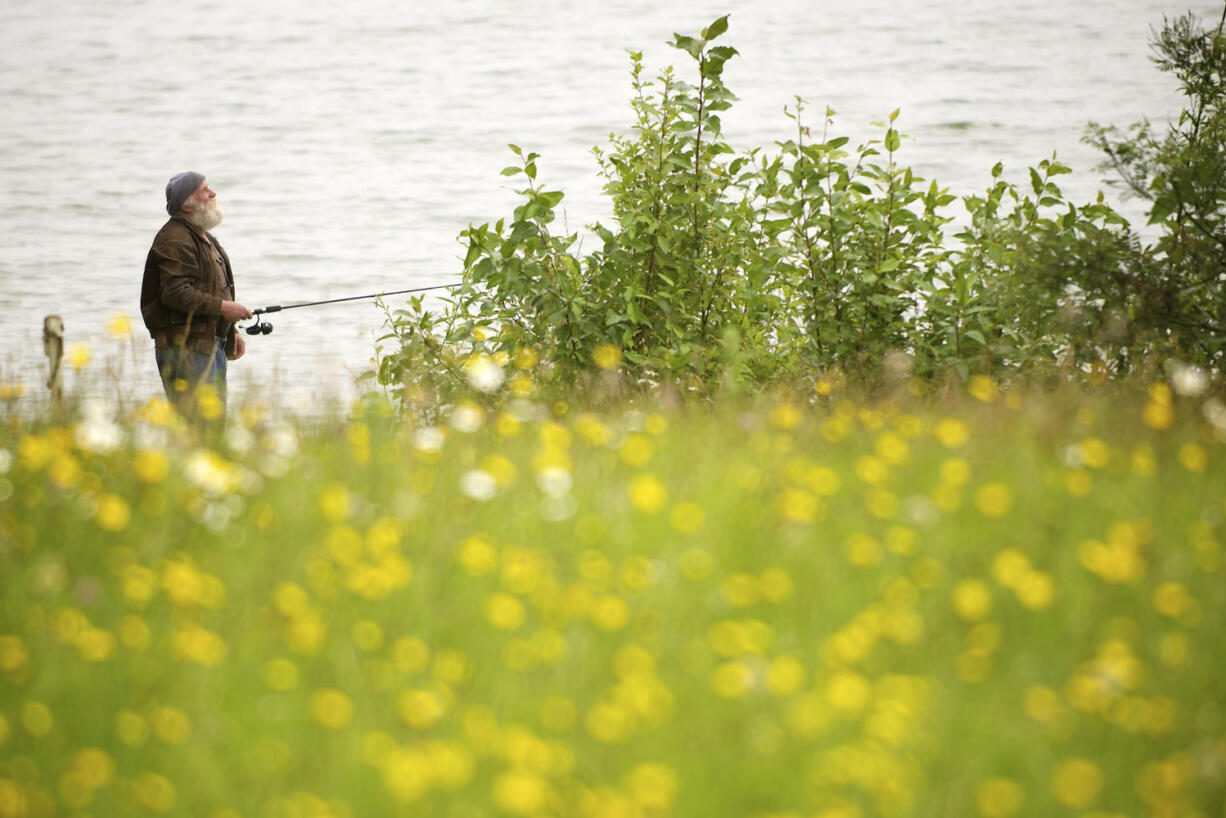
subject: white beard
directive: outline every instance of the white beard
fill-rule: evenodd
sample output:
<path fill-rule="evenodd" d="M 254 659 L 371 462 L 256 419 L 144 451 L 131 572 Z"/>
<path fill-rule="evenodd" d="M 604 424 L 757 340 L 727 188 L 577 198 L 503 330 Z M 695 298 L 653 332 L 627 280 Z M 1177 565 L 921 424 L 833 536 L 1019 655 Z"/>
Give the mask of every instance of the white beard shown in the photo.
<path fill-rule="evenodd" d="M 202 230 L 207 231 L 211 230 L 218 226 L 223 220 L 223 214 L 217 201 L 214 197 L 205 205 L 196 207 L 186 212 L 185 217 L 191 224 Z"/>

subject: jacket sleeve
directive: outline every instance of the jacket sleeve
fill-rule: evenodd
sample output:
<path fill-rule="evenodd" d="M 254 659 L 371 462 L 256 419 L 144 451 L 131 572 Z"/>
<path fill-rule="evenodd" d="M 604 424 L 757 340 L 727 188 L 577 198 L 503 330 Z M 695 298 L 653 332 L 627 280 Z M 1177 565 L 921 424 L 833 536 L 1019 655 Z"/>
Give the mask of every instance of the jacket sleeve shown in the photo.
<path fill-rule="evenodd" d="M 159 281 L 159 301 L 169 309 L 189 315 L 218 316 L 221 310 L 221 298 L 200 289 L 202 273 L 196 248 L 190 238 L 167 237 L 164 241 L 158 243 L 154 248 Z"/>

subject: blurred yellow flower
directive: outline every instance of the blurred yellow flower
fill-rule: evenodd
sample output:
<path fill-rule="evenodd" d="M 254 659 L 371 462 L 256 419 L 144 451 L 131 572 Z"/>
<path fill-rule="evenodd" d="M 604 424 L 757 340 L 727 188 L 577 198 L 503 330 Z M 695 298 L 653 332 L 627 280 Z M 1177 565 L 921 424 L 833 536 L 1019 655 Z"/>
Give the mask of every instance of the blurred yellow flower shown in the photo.
<path fill-rule="evenodd" d="M 1179 448 L 1178 459 L 1181 465 L 1189 471 L 1197 473 L 1205 472 L 1208 464 L 1208 456 L 1206 451 L 1202 446 L 1192 443 L 1185 443 Z"/>
<path fill-rule="evenodd" d="M 625 780 L 625 789 L 642 808 L 650 812 L 660 812 L 669 810 L 674 802 L 678 793 L 679 787 L 678 777 L 671 767 L 657 763 L 641 763 L 631 769 Z"/>
<path fill-rule="evenodd" d="M 629 620 L 630 610 L 624 599 L 615 594 L 606 594 L 598 597 L 592 601 L 589 611 L 589 616 L 593 624 L 600 630 L 608 632 L 618 631 L 625 627 Z"/>
<path fill-rule="evenodd" d="M 825 693 L 826 701 L 837 710 L 846 713 L 858 713 L 867 706 L 871 698 L 871 685 L 864 677 L 852 671 L 841 671 L 834 674 L 827 682 L 825 686 Z"/>
<path fill-rule="evenodd" d="M 19 636 L 14 635 L 0 634 L 0 672 L 16 673 L 26 668 L 28 660 L 28 653 L 24 643 Z"/>
<path fill-rule="evenodd" d="M 551 789 L 546 779 L 534 773 L 523 771 L 512 771 L 498 775 L 493 781 L 493 801 L 503 811 L 518 815 L 532 816 L 539 814 L 545 807 L 550 797 Z"/>
<path fill-rule="evenodd" d="M 982 402 L 993 402 L 998 399 L 1000 393 L 997 382 L 989 376 L 980 374 L 971 376 L 968 382 L 967 388 L 972 397 Z"/>
<path fill-rule="evenodd" d="M 613 703 L 601 702 L 588 709 L 584 723 L 588 733 L 599 742 L 607 744 L 616 744 L 625 741 L 629 736 L 633 725 L 631 715 L 622 708 Z"/>
<path fill-rule="evenodd" d="M 399 672 L 409 675 L 419 673 L 429 667 L 431 652 L 429 647 L 421 638 L 408 636 L 396 639 L 391 650 L 393 663 Z"/>
<path fill-rule="evenodd" d="M 1091 804 L 1098 798 L 1103 786 L 1103 774 L 1099 765 L 1089 759 L 1075 758 L 1062 762 L 1053 774 L 1051 785 L 1052 791 L 1058 801 L 1064 805 L 1076 809 L 1083 809 Z"/>
<path fill-rule="evenodd" d="M 1033 686 L 1024 691 L 1023 708 L 1029 718 L 1043 724 L 1049 724 L 1055 721 L 1060 712 L 1061 704 L 1059 695 L 1049 687 L 1043 686 Z"/>
<path fill-rule="evenodd" d="M 592 356 L 593 362 L 600 368 L 607 371 L 615 370 L 620 366 L 622 359 L 622 353 L 619 347 L 612 344 L 602 344 L 595 348 Z"/>
<path fill-rule="evenodd" d="M 503 631 L 515 631 L 523 625 L 526 617 L 524 604 L 517 597 L 501 592 L 496 592 L 487 596 L 484 608 L 487 621 L 496 628 Z"/>
<path fill-rule="evenodd" d="M 68 346 L 64 353 L 64 358 L 72 369 L 79 372 L 87 367 L 92 360 L 92 349 L 87 343 L 81 342 L 76 342 Z"/>
<path fill-rule="evenodd" d="M 778 429 L 789 430 L 794 428 L 799 425 L 803 417 L 800 409 L 790 403 L 785 402 L 775 406 L 770 410 L 769 419 L 772 425 Z"/>
<path fill-rule="evenodd" d="M 283 658 L 270 659 L 264 666 L 263 678 L 267 686 L 273 690 L 280 692 L 287 692 L 296 688 L 298 684 L 299 674 L 297 666 L 292 662 Z"/>
<path fill-rule="evenodd" d="M 148 723 L 145 718 L 136 713 L 129 711 L 121 711 L 116 714 L 115 721 L 115 732 L 121 743 L 129 747 L 140 747 L 146 744 L 151 736 L 151 732 Z"/>
<path fill-rule="evenodd" d="M 161 451 L 146 449 L 136 453 L 133 458 L 132 471 L 138 480 L 145 483 L 154 483 L 159 482 L 165 478 L 169 470 L 167 458 Z"/>
<path fill-rule="evenodd" d="M 54 719 L 50 710 L 44 703 L 38 701 L 30 700 L 23 703 L 20 712 L 20 720 L 27 733 L 36 738 L 44 737 L 50 732 L 54 723 Z"/>
<path fill-rule="evenodd" d="M 674 531 L 684 534 L 694 534 L 702 528 L 706 516 L 701 506 L 693 502 L 682 502 L 675 506 L 670 513 L 670 524 Z"/>
<path fill-rule="evenodd" d="M 631 481 L 628 490 L 630 502 L 637 509 L 646 513 L 654 513 L 660 511 L 668 501 L 668 492 L 662 481 L 653 475 L 648 474 L 636 475 Z"/>
<path fill-rule="evenodd" d="M 954 610 L 958 617 L 969 622 L 978 622 L 984 620 L 990 612 L 992 607 L 991 591 L 985 583 L 977 579 L 967 579 L 959 582 L 954 588 L 952 594 L 952 599 Z"/>
<path fill-rule="evenodd" d="M 151 812 L 168 813 L 174 809 L 177 799 L 176 789 L 171 781 L 160 774 L 149 772 L 145 772 L 137 776 L 133 783 L 133 790 L 138 804 Z"/>
<path fill-rule="evenodd" d="M 185 712 L 177 708 L 164 706 L 154 708 L 150 716 L 153 735 L 161 742 L 170 745 L 180 745 L 188 741 L 192 734 L 193 728 L 190 720 Z"/>
<path fill-rule="evenodd" d="M 100 528 L 107 531 L 118 532 L 123 530 L 128 525 L 131 515 L 127 503 L 120 497 L 109 494 L 104 494 L 98 499 L 95 514 L 95 518 Z"/>
<path fill-rule="evenodd" d="M 651 438 L 642 434 L 635 433 L 627 436 L 619 448 L 619 455 L 621 460 L 628 465 L 637 468 L 646 465 L 651 459 L 654 453 L 654 445 Z"/>
<path fill-rule="evenodd" d="M 976 794 L 976 803 L 979 813 L 986 818 L 1008 818 L 1016 814 L 1020 809 L 1024 800 L 1023 790 L 1018 783 L 1009 778 L 997 777 L 984 781 L 979 787 Z"/>
<path fill-rule="evenodd" d="M 326 521 L 333 523 L 337 523 L 345 519 L 349 515 L 351 504 L 349 492 L 344 485 L 334 482 L 326 485 L 318 496 L 318 504 L 320 511 Z"/>
<path fill-rule="evenodd" d="M 806 677 L 806 672 L 803 664 L 797 657 L 785 654 L 776 658 L 768 665 L 766 675 L 766 687 L 775 696 L 788 696 L 798 691 L 804 684 Z"/>
<path fill-rule="evenodd" d="M 941 445 L 951 449 L 958 448 L 965 444 L 969 438 L 970 432 L 969 426 L 964 422 L 955 418 L 944 418 L 937 423 L 934 429 L 934 436 Z"/>
<path fill-rule="evenodd" d="M 747 665 L 740 661 L 729 661 L 721 664 L 713 671 L 711 678 L 712 689 L 720 696 L 728 699 L 741 698 L 753 688 L 755 679 L 753 671 Z"/>
<path fill-rule="evenodd" d="M 344 692 L 334 688 L 321 688 L 312 694 L 310 702 L 310 711 L 313 718 L 324 727 L 331 730 L 340 730 L 348 727 L 352 720 L 353 708 L 351 700 Z"/>
<path fill-rule="evenodd" d="M 1089 468 L 1101 469 L 1107 466 L 1111 458 L 1111 452 L 1109 446 L 1102 440 L 1098 438 L 1088 438 L 1081 441 L 1077 447 L 1077 453 L 1082 463 Z"/>
<path fill-rule="evenodd" d="M 132 324 L 129 316 L 121 313 L 115 313 L 109 319 L 107 325 L 107 333 L 113 338 L 119 340 L 126 339 L 132 335 Z"/>
<path fill-rule="evenodd" d="M 397 700 L 397 710 L 402 720 L 410 727 L 422 730 L 430 728 L 440 720 L 446 713 L 446 703 L 437 691 L 427 689 L 410 689 L 401 693 Z"/>
<path fill-rule="evenodd" d="M 975 502 L 977 508 L 984 517 L 997 518 L 1005 515 L 1011 509 L 1013 502 L 1013 495 L 1011 489 L 1003 483 L 995 482 L 990 482 L 983 485 L 976 491 Z"/>

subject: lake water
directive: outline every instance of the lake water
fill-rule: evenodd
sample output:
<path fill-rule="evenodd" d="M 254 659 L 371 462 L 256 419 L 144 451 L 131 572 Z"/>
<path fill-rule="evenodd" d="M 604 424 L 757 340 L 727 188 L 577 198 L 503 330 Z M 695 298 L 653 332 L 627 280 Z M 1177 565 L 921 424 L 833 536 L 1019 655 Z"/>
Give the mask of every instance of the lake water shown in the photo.
<path fill-rule="evenodd" d="M 144 257 L 164 218 L 164 187 L 169 175 L 188 168 L 206 173 L 227 216 L 216 232 L 235 263 L 240 301 L 252 308 L 446 283 L 461 272 L 458 232 L 467 224 L 508 216 L 516 198 L 498 171 L 510 161 L 507 142 L 541 153 L 541 179 L 566 193 L 566 220 L 572 230 L 609 217 L 590 149 L 629 125 L 628 49 L 641 50 L 652 72 L 671 63 L 686 77 L 690 58 L 666 45 L 674 31 L 693 34 L 724 13 L 732 14 L 723 42 L 739 50 L 724 78 L 742 100 L 724 119 L 726 141 L 743 150 L 791 137 L 793 125 L 781 112 L 799 94 L 817 114 L 828 104 L 838 112 L 835 130 L 858 140 L 870 135 L 868 124 L 901 107 L 900 129 L 910 136 L 898 158 L 961 195 L 982 190 L 997 159 L 1013 180 L 1054 151 L 1077 172 L 1062 179 L 1065 192 L 1089 200 L 1102 185 L 1095 152 L 1079 142 L 1087 120 L 1119 124 L 1177 116 L 1181 101 L 1173 81 L 1149 63 L 1149 30 L 1190 7 L 1160 0 L 929 0 L 646 2 L 640 0 L 423 3 L 403 0 L 171 3 L 148 0 L 8 0 L 0 42 L 0 383 L 23 381 L 34 395 L 46 374 L 40 335 L 45 314 L 63 315 L 69 343 L 88 343 L 94 357 L 77 382 L 139 401 L 159 392 L 150 343 L 139 323 L 138 299 Z M 251 338 L 247 357 L 231 366 L 232 400 L 273 392 L 307 408 L 322 395 L 349 398 L 354 375 L 369 366 L 382 318 L 370 301 L 273 314 L 274 334 Z M 107 332 L 117 315 L 131 316 L 136 336 L 125 343 Z M 1221 4 L 1196 1 L 1190 9 L 1216 22 Z"/>

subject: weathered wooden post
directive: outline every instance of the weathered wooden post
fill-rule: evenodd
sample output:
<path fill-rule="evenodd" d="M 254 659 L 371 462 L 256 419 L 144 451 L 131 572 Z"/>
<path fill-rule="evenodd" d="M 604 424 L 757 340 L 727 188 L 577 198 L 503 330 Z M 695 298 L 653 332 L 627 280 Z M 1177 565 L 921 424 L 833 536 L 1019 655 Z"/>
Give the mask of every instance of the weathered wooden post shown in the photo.
<path fill-rule="evenodd" d="M 43 336 L 45 353 L 49 360 L 50 368 L 47 385 L 51 392 L 52 412 L 59 412 L 62 406 L 63 389 L 62 384 L 61 365 L 64 347 L 64 326 L 62 318 L 57 315 L 49 315 L 44 318 L 44 332 Z"/>

